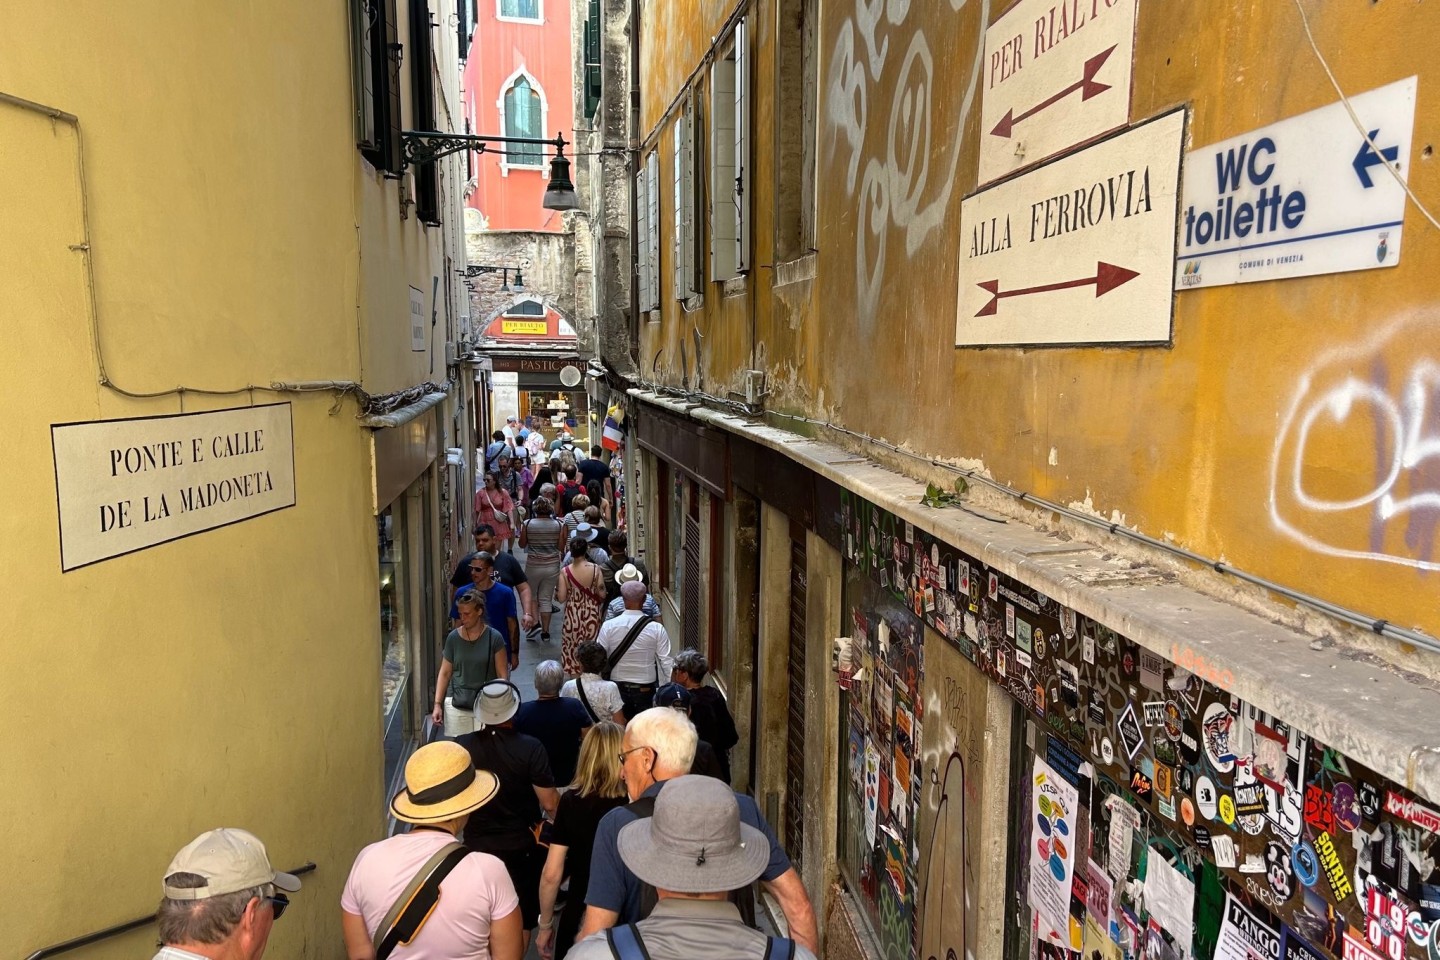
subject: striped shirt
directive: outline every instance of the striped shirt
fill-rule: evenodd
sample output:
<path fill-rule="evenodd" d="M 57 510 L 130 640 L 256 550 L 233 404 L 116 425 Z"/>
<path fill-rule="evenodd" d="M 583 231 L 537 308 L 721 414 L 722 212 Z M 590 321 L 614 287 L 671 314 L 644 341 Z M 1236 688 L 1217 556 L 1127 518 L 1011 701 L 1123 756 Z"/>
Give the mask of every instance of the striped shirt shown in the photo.
<path fill-rule="evenodd" d="M 530 562 L 543 565 L 558 564 L 561 558 L 564 524 L 552 518 L 538 517 L 526 521 L 524 525 L 527 541 L 527 558 Z"/>
<path fill-rule="evenodd" d="M 744 925 L 738 910 L 731 902 L 668 897 L 658 902 L 649 917 L 636 923 L 646 953 L 653 960 L 762 960 L 767 956 L 768 938 L 764 933 Z M 614 956 L 602 931 L 574 944 L 565 960 L 611 960 Z M 794 960 L 816 960 L 811 952 L 797 943 L 794 952 Z"/>

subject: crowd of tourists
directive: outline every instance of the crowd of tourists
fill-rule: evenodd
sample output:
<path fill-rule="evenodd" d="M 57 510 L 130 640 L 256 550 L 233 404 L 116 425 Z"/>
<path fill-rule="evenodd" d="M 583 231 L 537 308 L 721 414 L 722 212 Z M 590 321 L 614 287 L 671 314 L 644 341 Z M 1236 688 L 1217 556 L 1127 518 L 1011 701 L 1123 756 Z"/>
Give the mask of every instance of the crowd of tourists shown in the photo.
<path fill-rule="evenodd" d="M 341 898 L 342 931 L 349 960 L 520 960 L 533 945 L 543 960 L 661 960 L 698 958 L 811 959 L 819 939 L 813 906 L 789 858 L 752 798 L 731 788 L 730 750 L 739 742 L 733 718 L 699 650 L 673 651 L 642 562 L 631 555 L 621 513 L 612 507 L 618 484 L 598 447 L 578 461 L 565 433 L 551 444 L 512 421 L 483 452 L 487 471 L 476 497 L 475 549 L 453 571 L 452 628 L 444 640 L 431 720 L 443 737 L 416 750 L 405 764 L 405 786 L 390 802 L 390 814 L 410 828 L 362 849 L 352 867 Z M 179 853 L 165 876 L 157 960 L 257 960 L 299 880 L 271 869 L 261 841 L 242 830 L 222 829 L 203 835 Z M 533 665 L 534 698 L 527 703 L 513 680 L 524 640 L 547 640 L 559 605 L 560 657 Z M 757 928 L 757 884 L 768 892 L 783 914 L 786 936 L 771 936 Z M 512 554 L 516 543 L 526 552 L 523 566 Z M 548 448 L 549 464 L 531 470 Z"/>

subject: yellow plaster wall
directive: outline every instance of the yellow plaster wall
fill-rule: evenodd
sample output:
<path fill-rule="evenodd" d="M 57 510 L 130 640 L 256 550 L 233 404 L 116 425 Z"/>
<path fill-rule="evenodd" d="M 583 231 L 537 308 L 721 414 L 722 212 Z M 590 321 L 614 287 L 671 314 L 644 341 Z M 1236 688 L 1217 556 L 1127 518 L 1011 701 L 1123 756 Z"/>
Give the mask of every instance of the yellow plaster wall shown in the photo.
<path fill-rule="evenodd" d="M 994 0 L 879 5 L 865 0 L 822 0 L 819 45 L 818 278 L 770 292 L 766 183 L 756 183 L 757 345 L 773 378 L 770 406 L 825 417 L 925 454 L 979 461 L 998 479 L 1061 503 L 1073 503 L 1264 576 L 1386 619 L 1440 633 L 1435 542 L 1440 515 L 1433 500 L 1387 520 L 1372 508 L 1323 514 L 1297 509 L 1288 483 L 1296 456 L 1276 446 L 1282 420 L 1291 409 L 1305 410 L 1350 376 L 1401 405 L 1440 350 L 1433 277 L 1440 264 L 1440 236 L 1412 206 L 1406 213 L 1402 262 L 1395 268 L 1189 291 L 1177 297 L 1172 348 L 954 349 L 962 196 L 975 190 L 981 90 L 976 80 L 985 29 L 1008 5 Z M 1139 1 L 1131 108 L 1134 123 L 1182 103 L 1189 107 L 1189 150 L 1337 101 L 1290 2 L 1207 3 Z M 1409 184 L 1432 207 L 1440 207 L 1440 175 L 1426 153 L 1440 119 L 1429 52 L 1440 40 L 1440 21 L 1415 3 L 1306 4 L 1318 43 L 1347 93 L 1357 94 L 1412 75 L 1420 76 Z M 1362 403 L 1319 420 L 1299 466 L 1307 490 L 1335 500 L 1362 497 L 1384 481 L 1398 440 L 1372 406 Z M 667 53 L 646 55 L 642 83 L 647 122 L 685 73 L 673 60 L 708 47 L 709 3 L 665 4 Z M 676 338 L 720 321 L 707 302 L 703 324 L 674 324 L 666 248 L 662 253 L 666 316 L 641 334 L 643 367 L 662 346 L 661 372 L 677 382 Z M 708 340 L 707 381 L 725 383 L 750 363 L 749 346 L 718 335 Z M 1440 492 L 1440 473 L 1424 455 L 1391 488 L 1396 499 Z M 772 53 L 755 58 L 756 120 L 775 96 Z M 1287 534 L 1271 517 L 1272 486 L 1278 507 L 1310 541 Z M 1434 434 L 1434 386 L 1418 434 L 1421 444 Z M 669 210 L 667 133 L 661 129 L 663 208 Z M 766 170 L 766 125 L 756 122 L 757 169 Z M 761 19 L 774 19 L 773 4 L 761 1 Z"/>
<path fill-rule="evenodd" d="M 0 304 L 10 339 L 0 357 L 0 399 L 7 421 L 0 474 L 0 580 L 6 587 L 0 622 L 0 696 L 8 729 L 0 738 L 5 876 L 0 879 L 0 951 L 16 955 L 154 910 L 161 874 L 175 850 L 204 829 L 223 824 L 250 827 L 266 841 L 277 867 L 319 863 L 271 939 L 270 956 L 340 957 L 337 898 L 355 851 L 382 832 L 377 583 L 368 440 L 348 404 L 335 414 L 325 393 L 293 398 L 297 506 L 64 574 L 60 573 L 50 423 L 181 412 L 176 397 L 131 402 L 97 386 L 80 257 L 67 247 L 81 238 L 75 138 L 70 127 L 0 104 L 0 167 L 6 226 L 0 233 Z M 84 131 L 101 335 L 113 379 L 135 390 L 358 376 L 356 204 L 345 5 L 279 2 L 185 6 L 138 0 L 122 6 L 23 4 L 8 12 L 0 43 L 0 90 L 76 113 Z M 149 954 L 154 932 L 144 930 L 86 952 L 98 960 Z M 184 411 L 243 406 L 249 399 L 189 396 Z"/>

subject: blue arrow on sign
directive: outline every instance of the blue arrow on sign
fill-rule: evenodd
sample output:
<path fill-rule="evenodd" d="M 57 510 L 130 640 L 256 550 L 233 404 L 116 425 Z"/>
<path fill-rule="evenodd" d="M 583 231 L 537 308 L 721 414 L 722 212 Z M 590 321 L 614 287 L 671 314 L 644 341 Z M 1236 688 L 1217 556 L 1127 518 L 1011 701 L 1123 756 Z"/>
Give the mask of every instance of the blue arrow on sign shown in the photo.
<path fill-rule="evenodd" d="M 1378 154 L 1372 149 L 1371 144 L 1377 139 L 1379 128 L 1369 131 L 1368 140 L 1362 142 L 1360 149 L 1353 161 L 1352 165 L 1363 187 L 1368 189 L 1374 186 L 1368 169 L 1385 161 L 1395 163 L 1398 158 L 1398 145 L 1386 148 L 1382 148 Z"/>

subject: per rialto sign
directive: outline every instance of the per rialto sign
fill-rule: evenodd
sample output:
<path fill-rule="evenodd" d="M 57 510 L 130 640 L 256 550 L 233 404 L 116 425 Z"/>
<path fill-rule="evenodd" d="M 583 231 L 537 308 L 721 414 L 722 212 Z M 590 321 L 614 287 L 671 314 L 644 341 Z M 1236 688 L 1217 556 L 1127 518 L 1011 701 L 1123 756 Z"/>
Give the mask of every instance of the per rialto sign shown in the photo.
<path fill-rule="evenodd" d="M 295 505 L 292 405 L 279 403 L 203 413 L 51 425 L 60 529 L 61 565 L 66 571 Z"/>

